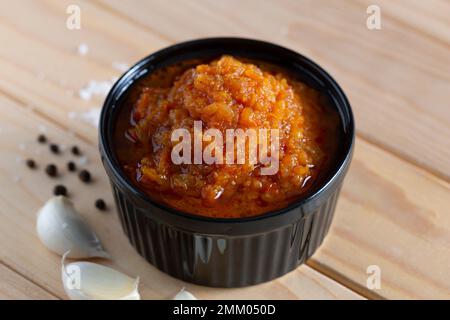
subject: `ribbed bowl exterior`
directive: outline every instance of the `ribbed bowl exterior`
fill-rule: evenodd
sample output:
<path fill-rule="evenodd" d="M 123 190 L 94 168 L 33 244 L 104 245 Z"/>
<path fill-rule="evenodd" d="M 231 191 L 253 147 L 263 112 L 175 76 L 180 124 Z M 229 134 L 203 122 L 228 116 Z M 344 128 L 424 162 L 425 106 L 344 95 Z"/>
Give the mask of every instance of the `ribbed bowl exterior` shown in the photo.
<path fill-rule="evenodd" d="M 157 268 L 166 273 L 180 279 L 197 284 L 218 287 L 240 287 L 264 282 L 281 276 L 297 267 L 313 254 L 322 242 L 329 229 L 334 214 L 336 202 L 338 198 L 340 187 L 315 211 L 304 214 L 302 218 L 293 223 L 264 233 L 233 237 L 227 236 L 200 234 L 182 230 L 152 218 L 151 209 L 143 210 L 135 207 L 132 202 L 114 185 L 112 187 L 122 226 L 131 243 L 141 255 Z"/>

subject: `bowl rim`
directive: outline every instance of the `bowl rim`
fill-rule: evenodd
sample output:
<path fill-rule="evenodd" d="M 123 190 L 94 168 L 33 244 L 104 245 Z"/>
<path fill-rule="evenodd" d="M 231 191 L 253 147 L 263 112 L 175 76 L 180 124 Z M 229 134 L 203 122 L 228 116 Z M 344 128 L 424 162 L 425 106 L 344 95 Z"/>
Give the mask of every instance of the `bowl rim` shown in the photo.
<path fill-rule="evenodd" d="M 353 113 L 349 102 L 342 89 L 330 74 L 316 63 L 304 55 L 282 46 L 265 41 L 238 37 L 208 37 L 176 43 L 156 51 L 141 59 L 121 75 L 110 90 L 102 106 L 99 123 L 99 145 L 102 156 L 102 160 L 107 162 L 108 166 L 114 175 L 115 181 L 145 203 L 157 207 L 167 213 L 191 220 L 212 223 L 238 223 L 264 220 L 281 216 L 314 200 L 327 190 L 338 178 L 344 174 L 352 157 L 355 140 L 355 126 Z M 340 153 L 346 155 L 335 161 L 336 165 L 330 169 L 330 173 L 324 183 L 313 189 L 311 193 L 294 201 L 285 207 L 254 216 L 233 218 L 221 217 L 210 217 L 184 212 L 154 200 L 133 184 L 123 171 L 118 162 L 107 136 L 110 131 L 111 124 L 107 120 L 111 120 L 110 111 L 116 100 L 116 96 L 120 96 L 132 86 L 122 87 L 124 82 L 131 76 L 136 76 L 133 81 L 144 76 L 135 73 L 154 60 L 177 50 L 190 48 L 199 45 L 211 44 L 215 42 L 240 44 L 257 45 L 281 51 L 294 56 L 306 63 L 322 76 L 327 82 L 327 86 L 331 86 L 333 92 L 339 96 L 341 108 L 345 108 L 346 115 L 348 121 L 344 135 L 344 141 L 342 145 L 346 148 Z"/>

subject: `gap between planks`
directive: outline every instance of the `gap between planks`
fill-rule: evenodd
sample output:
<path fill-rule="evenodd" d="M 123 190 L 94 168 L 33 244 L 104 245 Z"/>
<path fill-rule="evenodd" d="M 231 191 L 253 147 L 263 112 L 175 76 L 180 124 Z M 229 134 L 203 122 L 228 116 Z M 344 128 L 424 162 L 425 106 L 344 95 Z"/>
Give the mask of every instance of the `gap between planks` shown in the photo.
<path fill-rule="evenodd" d="M 388 299 L 382 296 L 378 294 L 373 290 L 368 289 L 368 288 L 363 286 L 359 283 L 331 268 L 325 265 L 311 259 L 309 259 L 306 263 L 309 267 L 315 270 L 323 275 L 328 277 L 339 283 L 345 287 L 360 295 L 369 300 L 385 300 Z"/>

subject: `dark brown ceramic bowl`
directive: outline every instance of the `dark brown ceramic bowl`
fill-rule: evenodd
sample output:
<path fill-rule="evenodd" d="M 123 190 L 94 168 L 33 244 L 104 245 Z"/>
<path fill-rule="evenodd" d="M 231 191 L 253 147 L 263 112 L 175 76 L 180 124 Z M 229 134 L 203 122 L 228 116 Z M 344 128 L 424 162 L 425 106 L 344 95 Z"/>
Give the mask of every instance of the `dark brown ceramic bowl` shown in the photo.
<path fill-rule="evenodd" d="M 307 58 L 291 50 L 266 42 L 236 38 L 209 38 L 180 43 L 151 54 L 129 69 L 116 83 L 107 97 L 101 114 L 99 131 L 100 151 L 103 163 L 110 180 L 123 229 L 136 250 L 152 264 L 169 275 L 197 284 L 220 287 L 238 287 L 256 284 L 276 278 L 296 268 L 312 255 L 322 242 L 330 227 L 341 186 L 351 160 L 354 141 L 354 122 L 350 105 L 342 90 L 326 71 Z M 162 67 L 185 60 L 196 59 L 211 59 L 223 54 L 228 54 L 267 62 L 284 68 L 304 82 L 318 90 L 329 99 L 330 103 L 339 113 L 342 131 L 339 150 L 329 174 L 302 198 L 283 209 L 248 218 L 207 218 L 179 211 L 154 201 L 133 185 L 121 168 L 115 153 L 112 138 L 118 112 L 122 106 L 121 102 L 135 81 Z"/>

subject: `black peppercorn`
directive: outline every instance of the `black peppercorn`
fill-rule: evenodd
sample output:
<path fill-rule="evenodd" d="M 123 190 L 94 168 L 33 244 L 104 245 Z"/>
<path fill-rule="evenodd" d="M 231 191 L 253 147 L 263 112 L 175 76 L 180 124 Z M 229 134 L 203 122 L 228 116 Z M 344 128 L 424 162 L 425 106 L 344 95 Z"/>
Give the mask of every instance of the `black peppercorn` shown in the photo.
<path fill-rule="evenodd" d="M 49 146 L 52 153 L 57 154 L 60 152 L 59 146 L 56 144 L 50 144 L 50 146 Z"/>
<path fill-rule="evenodd" d="M 50 177 L 54 177 L 57 176 L 58 172 L 56 165 L 52 164 L 48 164 L 45 169 L 45 171 Z"/>
<path fill-rule="evenodd" d="M 67 196 L 67 190 L 65 186 L 61 185 L 56 185 L 53 190 L 53 194 L 57 196 L 60 195 Z"/>
<path fill-rule="evenodd" d="M 95 207 L 100 210 L 102 211 L 106 210 L 106 204 L 103 199 L 97 199 L 95 202 Z"/>
<path fill-rule="evenodd" d="M 28 159 L 27 161 L 26 159 L 26 164 L 28 167 L 32 169 L 36 168 L 36 164 L 34 160 L 30 159 Z"/>
<path fill-rule="evenodd" d="M 81 154 L 81 153 L 78 147 L 77 146 L 73 146 L 71 149 L 72 154 L 77 156 Z"/>
<path fill-rule="evenodd" d="M 45 135 L 41 134 L 38 136 L 38 142 L 41 143 L 46 143 L 47 141 L 47 139 Z"/>
<path fill-rule="evenodd" d="M 67 163 L 67 167 L 69 171 L 73 172 L 76 171 L 76 164 L 73 162 L 71 161 Z"/>
<path fill-rule="evenodd" d="M 89 171 L 85 170 L 81 170 L 79 174 L 79 176 L 80 180 L 86 183 L 90 182 L 91 180 L 91 175 Z"/>

